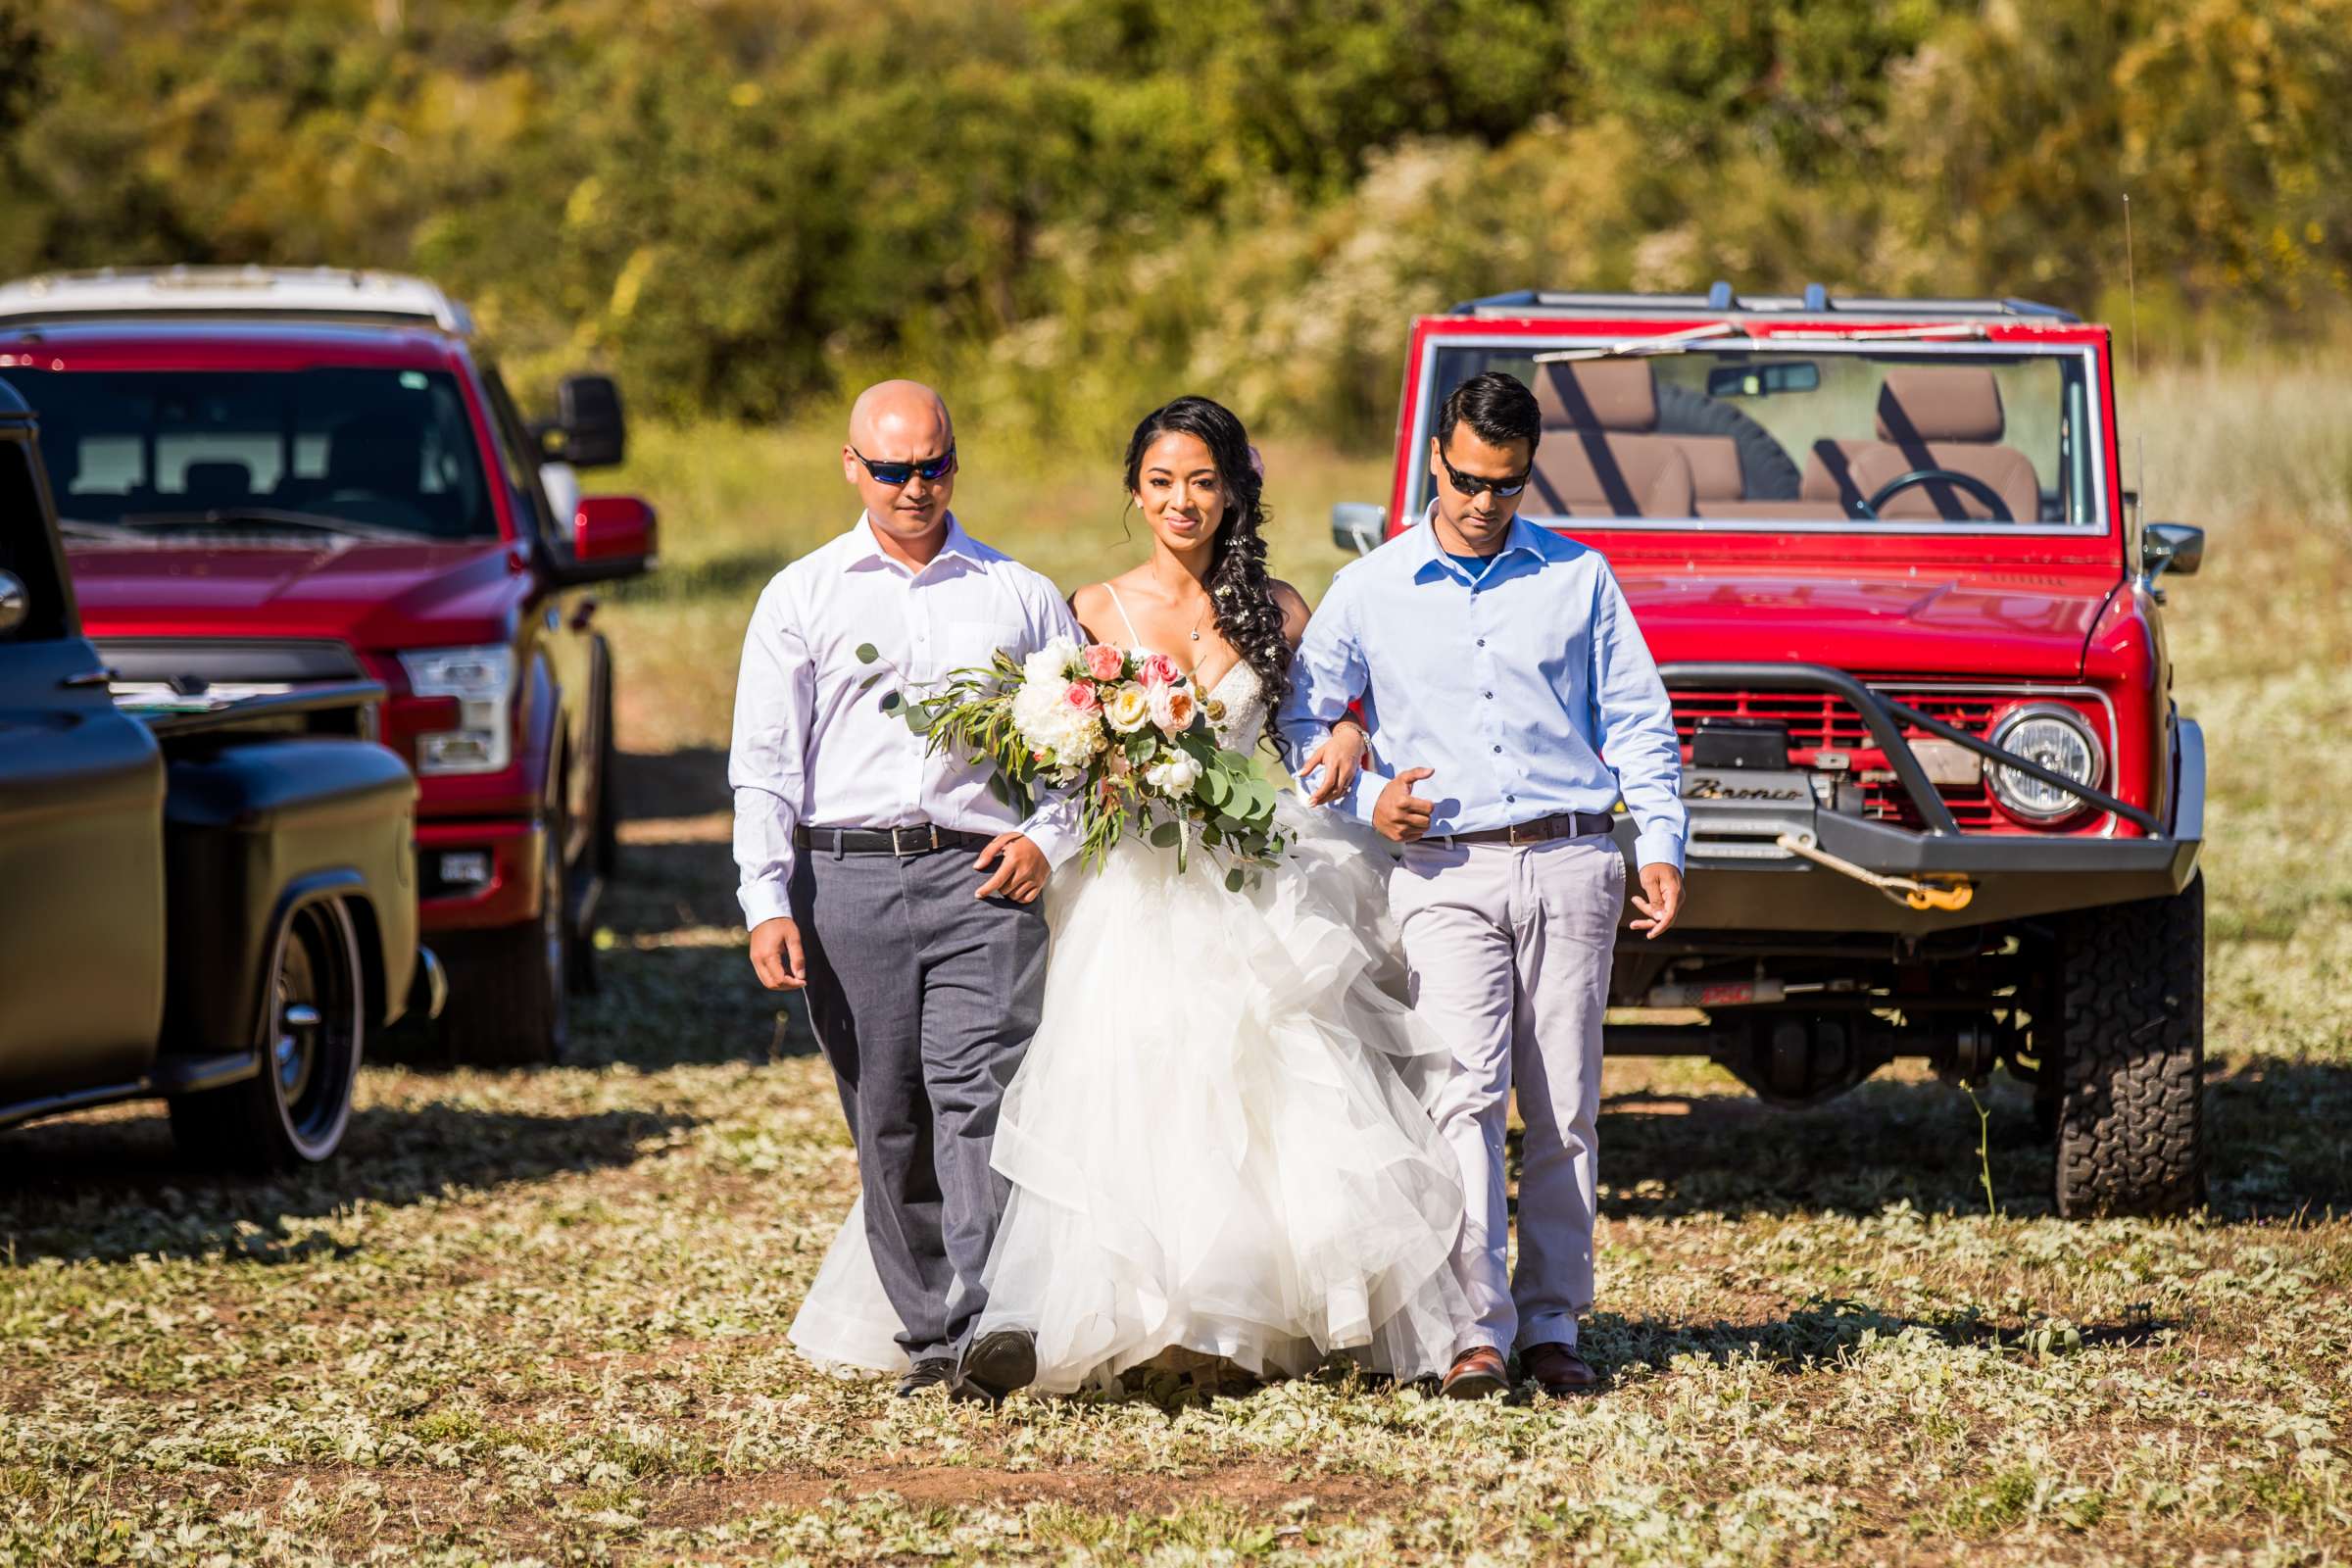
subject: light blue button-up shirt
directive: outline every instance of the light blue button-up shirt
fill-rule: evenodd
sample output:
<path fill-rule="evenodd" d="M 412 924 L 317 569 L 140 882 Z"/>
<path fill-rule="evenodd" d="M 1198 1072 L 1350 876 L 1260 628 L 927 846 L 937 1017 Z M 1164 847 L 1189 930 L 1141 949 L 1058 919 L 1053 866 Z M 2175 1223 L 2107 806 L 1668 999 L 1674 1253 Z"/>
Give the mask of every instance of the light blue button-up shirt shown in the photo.
<path fill-rule="evenodd" d="M 1434 803 L 1430 836 L 1503 827 L 1570 810 L 1610 811 L 1621 797 L 1635 821 L 1638 863 L 1683 865 L 1688 817 L 1680 797 L 1681 755 L 1667 693 L 1618 582 L 1600 553 L 1515 518 L 1499 553 L 1477 575 L 1442 550 L 1426 515 L 1422 523 L 1343 569 L 1310 621 L 1293 666 L 1294 689 L 1278 720 L 1284 736 L 1302 756 L 1359 699 L 1379 765 L 1364 768 L 1348 803 L 1365 821 L 1394 772 L 1423 765 L 1435 770 L 1413 793 Z"/>

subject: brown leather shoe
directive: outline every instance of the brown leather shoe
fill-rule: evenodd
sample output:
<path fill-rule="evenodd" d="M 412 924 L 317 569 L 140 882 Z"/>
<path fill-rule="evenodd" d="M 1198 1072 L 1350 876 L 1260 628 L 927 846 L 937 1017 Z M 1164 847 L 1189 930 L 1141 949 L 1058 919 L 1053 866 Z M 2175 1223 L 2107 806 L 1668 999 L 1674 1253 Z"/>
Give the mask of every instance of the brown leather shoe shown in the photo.
<path fill-rule="evenodd" d="M 1461 1399 L 1483 1398 L 1509 1393 L 1510 1383 L 1506 1365 L 1500 1352 L 1493 1348 L 1481 1346 L 1462 1352 L 1456 1359 L 1442 1383 L 1440 1392 L 1446 1397 Z"/>
<path fill-rule="evenodd" d="M 1597 1384 L 1597 1375 L 1573 1348 L 1557 1343 L 1548 1343 L 1527 1348 L 1520 1355 L 1521 1371 L 1546 1394 L 1556 1396 L 1567 1396 L 1591 1392 Z"/>

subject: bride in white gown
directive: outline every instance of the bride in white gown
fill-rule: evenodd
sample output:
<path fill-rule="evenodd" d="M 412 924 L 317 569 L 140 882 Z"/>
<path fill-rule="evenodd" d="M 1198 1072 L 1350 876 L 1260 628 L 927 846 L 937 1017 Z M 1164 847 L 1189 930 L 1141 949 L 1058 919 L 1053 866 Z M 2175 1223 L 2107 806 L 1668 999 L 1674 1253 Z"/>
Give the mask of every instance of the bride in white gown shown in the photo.
<path fill-rule="evenodd" d="M 1406 1379 L 1445 1373 L 1471 1322 L 1449 1263 L 1464 1207 L 1454 1164 L 1423 1107 L 1448 1057 L 1402 1001 L 1402 965 L 1386 903 L 1387 844 L 1352 821 L 1286 798 L 1279 816 L 1289 846 L 1284 861 L 1236 894 L 1204 854 L 1180 872 L 1174 855 L 1129 839 L 1096 873 L 1072 862 L 1048 886 L 1051 955 L 1041 1024 L 1003 1102 L 992 1159 L 1010 1192 L 986 1273 L 989 1299 L 974 1336 L 1013 1327 L 1035 1335 L 1039 1392 L 1102 1386 L 1172 1348 L 1223 1358 L 1255 1376 L 1305 1374 L 1342 1351 L 1369 1369 Z M 1223 745 L 1248 752 L 1259 745 L 1307 612 L 1297 592 L 1265 576 L 1257 477 L 1240 421 L 1214 402 L 1187 397 L 1148 416 L 1129 445 L 1126 481 L 1155 538 L 1151 561 L 1072 601 L 1091 637 L 1168 655 L 1193 671 Z M 790 1333 L 803 1355 L 837 1373 L 905 1372 L 896 1320 L 866 1250 L 861 1213 L 852 1208 Z M 1351 774 L 1358 750 L 1348 737 L 1308 760 Z"/>

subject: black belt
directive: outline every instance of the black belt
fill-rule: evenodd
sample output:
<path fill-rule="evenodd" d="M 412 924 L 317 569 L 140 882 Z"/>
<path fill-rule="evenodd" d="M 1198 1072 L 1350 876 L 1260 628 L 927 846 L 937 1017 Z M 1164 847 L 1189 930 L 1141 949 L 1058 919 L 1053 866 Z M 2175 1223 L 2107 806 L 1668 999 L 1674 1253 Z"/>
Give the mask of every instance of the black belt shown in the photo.
<path fill-rule="evenodd" d="M 903 858 L 949 849 L 983 850 L 994 836 L 937 827 L 931 823 L 888 828 L 861 828 L 800 825 L 794 828 L 793 841 L 797 849 L 825 851 L 838 856 L 889 854 Z"/>
<path fill-rule="evenodd" d="M 1491 843 L 1521 845 L 1611 833 L 1614 819 L 1609 812 L 1573 811 L 1560 813 L 1506 827 L 1429 836 L 1454 844 L 1474 844 Z"/>

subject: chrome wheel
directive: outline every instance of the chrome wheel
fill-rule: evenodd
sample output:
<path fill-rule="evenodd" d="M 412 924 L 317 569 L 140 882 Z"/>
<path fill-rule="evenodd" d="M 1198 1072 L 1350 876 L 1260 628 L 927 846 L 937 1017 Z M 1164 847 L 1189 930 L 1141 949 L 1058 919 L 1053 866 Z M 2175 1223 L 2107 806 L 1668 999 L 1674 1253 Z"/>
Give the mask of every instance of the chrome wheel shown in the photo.
<path fill-rule="evenodd" d="M 322 1158 L 339 1141 L 347 1118 L 365 1024 L 359 949 L 355 927 L 341 900 L 328 900 L 297 909 L 281 937 L 265 1007 L 266 1065 L 283 1131 L 297 1153 L 308 1159 Z"/>

